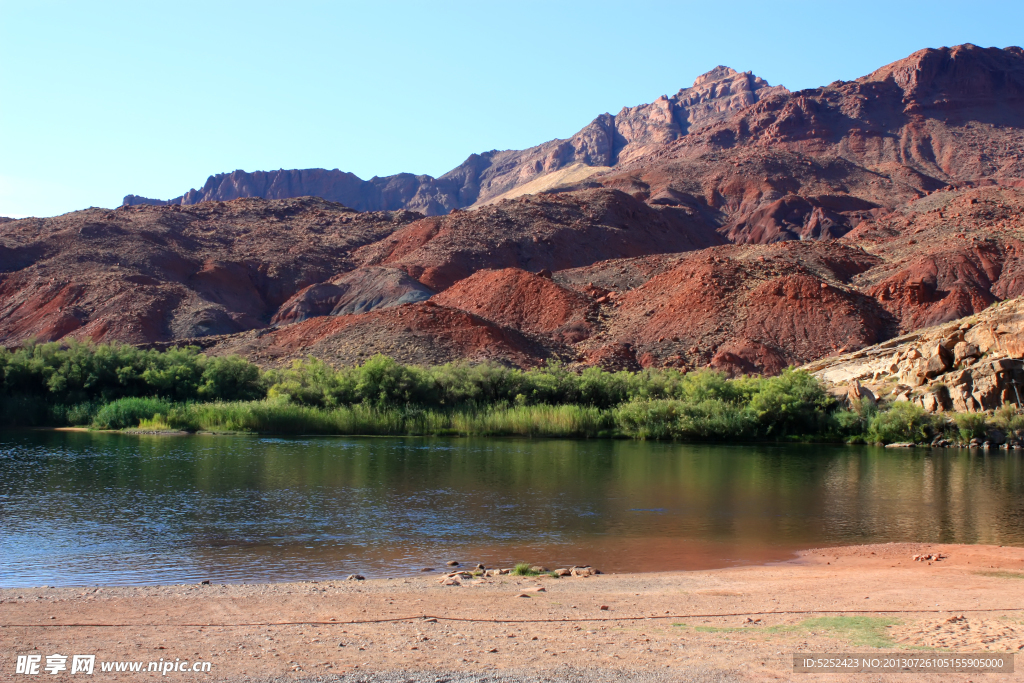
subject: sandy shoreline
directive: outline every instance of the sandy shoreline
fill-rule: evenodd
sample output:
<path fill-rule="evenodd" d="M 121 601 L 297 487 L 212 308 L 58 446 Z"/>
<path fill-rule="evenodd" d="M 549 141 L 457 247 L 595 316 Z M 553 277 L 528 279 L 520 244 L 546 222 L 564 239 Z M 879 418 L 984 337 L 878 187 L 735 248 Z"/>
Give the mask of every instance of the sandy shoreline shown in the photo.
<path fill-rule="evenodd" d="M 808 677 L 791 671 L 793 653 L 887 651 L 917 648 L 972 652 L 1015 652 L 1024 647 L 1024 548 L 927 544 L 889 544 L 804 551 L 792 562 L 703 571 L 607 575 L 563 579 L 504 576 L 464 581 L 462 586 L 443 586 L 437 573 L 406 579 L 247 585 L 181 585 L 149 587 L 0 589 L 0 679 L 13 675 L 18 654 L 96 654 L 98 661 L 209 660 L 211 673 L 99 673 L 105 681 L 161 677 L 175 680 L 304 679 L 324 676 L 358 680 L 373 672 L 491 672 L 509 670 L 543 675 L 572 670 L 628 677 L 638 675 L 675 680 L 710 679 L 764 681 Z M 943 554 L 940 561 L 914 561 L 912 555 Z M 972 675 L 936 675 L 934 680 L 972 679 Z M 1017 674 L 985 674 L 985 679 L 1024 677 Z M 815 679 L 844 680 L 827 674 L 812 674 Z"/>

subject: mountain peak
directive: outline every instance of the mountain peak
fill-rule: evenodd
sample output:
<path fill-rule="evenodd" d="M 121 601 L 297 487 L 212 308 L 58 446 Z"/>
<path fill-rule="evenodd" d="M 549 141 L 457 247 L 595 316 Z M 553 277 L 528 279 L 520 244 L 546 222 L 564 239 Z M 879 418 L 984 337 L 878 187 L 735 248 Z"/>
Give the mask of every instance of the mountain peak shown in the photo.
<path fill-rule="evenodd" d="M 726 79 L 735 76 L 738 72 L 727 66 L 720 65 L 707 72 L 697 77 L 691 87 L 697 87 L 709 82 Z"/>

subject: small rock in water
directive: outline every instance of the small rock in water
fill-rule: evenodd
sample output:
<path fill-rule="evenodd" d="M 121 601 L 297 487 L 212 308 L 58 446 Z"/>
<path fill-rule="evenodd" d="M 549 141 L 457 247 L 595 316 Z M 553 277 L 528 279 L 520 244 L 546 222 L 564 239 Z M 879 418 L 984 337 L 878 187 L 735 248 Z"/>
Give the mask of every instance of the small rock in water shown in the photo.
<path fill-rule="evenodd" d="M 199 583 L 202 585 L 210 585 L 210 580 L 203 580 Z"/>
<path fill-rule="evenodd" d="M 460 566 L 460 562 L 452 560 L 454 561 L 448 561 L 445 566 L 453 567 Z"/>
<path fill-rule="evenodd" d="M 364 576 L 360 574 L 352 574 L 348 576 L 346 580 L 351 581 L 361 581 L 366 580 Z"/>
<path fill-rule="evenodd" d="M 419 571 L 424 572 L 430 572 L 435 570 L 432 568 L 423 568 Z"/>
<path fill-rule="evenodd" d="M 482 563 L 478 563 L 475 565 L 475 569 L 480 570 L 484 570 L 486 569 L 484 565 Z"/>

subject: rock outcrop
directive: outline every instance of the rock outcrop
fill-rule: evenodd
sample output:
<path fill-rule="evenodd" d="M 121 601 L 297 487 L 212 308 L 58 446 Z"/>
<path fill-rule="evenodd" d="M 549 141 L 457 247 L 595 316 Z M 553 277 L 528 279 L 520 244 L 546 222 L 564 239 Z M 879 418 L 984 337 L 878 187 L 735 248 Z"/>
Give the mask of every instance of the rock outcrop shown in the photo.
<path fill-rule="evenodd" d="M 638 272 L 633 286 L 603 298 L 604 325 L 582 346 L 596 359 L 609 354 L 599 349 L 609 344 L 617 351 L 609 357 L 616 364 L 627 346 L 640 366 L 717 367 L 731 374 L 760 373 L 774 374 L 791 364 L 805 362 L 845 346 L 864 346 L 887 338 L 897 330 L 893 320 L 878 303 L 849 285 L 852 276 L 870 268 L 877 261 L 860 250 L 833 243 L 781 243 L 768 248 L 722 247 L 679 256 L 672 265 L 662 264 L 642 283 Z M 579 279 L 588 269 L 581 269 L 571 275 Z M 610 280 L 598 280 L 602 285 L 616 285 Z"/>
<path fill-rule="evenodd" d="M 1017 47 L 1001 49 L 964 45 L 951 48 L 922 50 L 858 80 L 790 93 L 773 93 L 721 121 L 697 128 L 651 153 L 633 157 L 600 179 L 604 185 L 664 198 L 694 198 L 718 212 L 721 229 L 733 242 L 756 243 L 841 234 L 869 216 L 874 217 L 945 186 L 1020 185 L 1024 175 L 1024 109 L 1020 95 L 1024 87 L 1024 51 Z"/>
<path fill-rule="evenodd" d="M 917 331 L 852 353 L 807 364 L 803 367 L 829 385 L 856 399 L 866 392 L 882 398 L 915 402 L 931 412 L 949 411 L 974 412 L 995 409 L 1007 403 L 1021 407 L 1024 401 L 1024 299 L 1019 298 L 997 304 L 976 315 Z"/>

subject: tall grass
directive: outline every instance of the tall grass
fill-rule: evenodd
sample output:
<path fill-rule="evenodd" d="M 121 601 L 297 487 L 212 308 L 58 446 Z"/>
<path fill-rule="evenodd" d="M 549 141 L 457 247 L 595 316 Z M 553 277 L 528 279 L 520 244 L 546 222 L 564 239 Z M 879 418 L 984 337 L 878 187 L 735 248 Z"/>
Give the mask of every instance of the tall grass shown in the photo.
<path fill-rule="evenodd" d="M 160 415 L 160 424 L 166 424 L 168 428 L 195 431 L 303 434 L 388 435 L 479 435 L 504 436 L 595 437 L 614 426 L 612 413 L 591 407 L 573 406 L 536 406 L 492 407 L 446 411 L 373 407 L 361 404 L 327 409 L 268 400 L 256 402 L 231 402 L 183 404 L 174 406 Z"/>
<path fill-rule="evenodd" d="M 457 412 L 450 415 L 450 430 L 456 434 L 475 435 L 549 437 L 583 437 L 594 438 L 615 427 L 613 411 L 599 409 L 591 406 L 561 405 L 557 406 L 539 405 L 535 406 L 493 407 L 477 412 Z"/>

